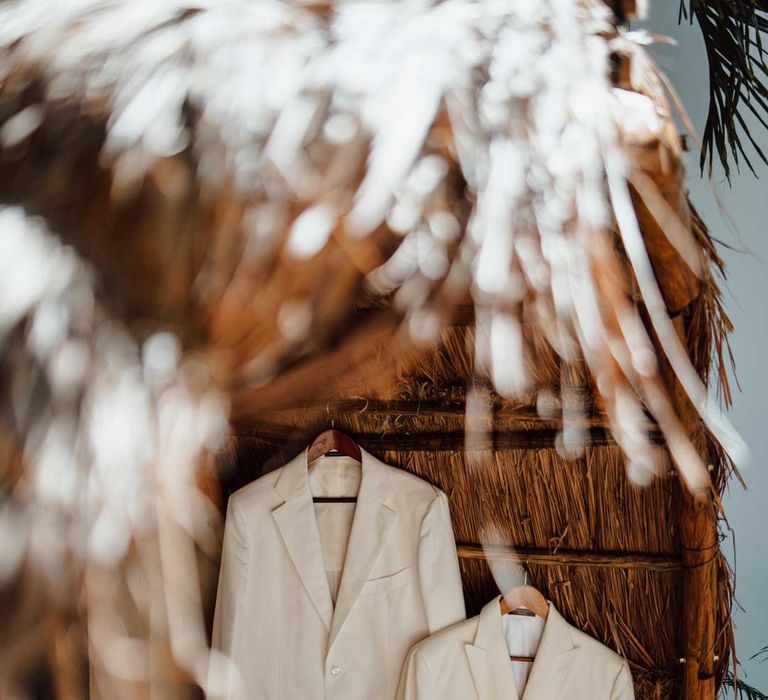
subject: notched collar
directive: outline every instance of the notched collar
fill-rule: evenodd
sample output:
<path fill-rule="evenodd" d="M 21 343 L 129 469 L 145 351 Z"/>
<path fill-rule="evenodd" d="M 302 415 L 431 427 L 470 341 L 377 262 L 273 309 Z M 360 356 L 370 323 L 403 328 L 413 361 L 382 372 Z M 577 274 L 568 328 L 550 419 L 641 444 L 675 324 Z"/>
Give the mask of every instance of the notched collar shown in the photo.
<path fill-rule="evenodd" d="M 466 645 L 465 649 L 479 700 L 506 700 L 517 697 L 513 673 L 506 644 L 503 636 L 502 621 L 498 596 L 484 606 L 480 613 L 474 643 Z M 575 649 L 570 631 L 570 626 L 550 602 L 549 611 L 537 652 L 523 695 L 523 700 L 549 700 L 554 697 L 562 697 L 572 656 L 571 652 Z"/>

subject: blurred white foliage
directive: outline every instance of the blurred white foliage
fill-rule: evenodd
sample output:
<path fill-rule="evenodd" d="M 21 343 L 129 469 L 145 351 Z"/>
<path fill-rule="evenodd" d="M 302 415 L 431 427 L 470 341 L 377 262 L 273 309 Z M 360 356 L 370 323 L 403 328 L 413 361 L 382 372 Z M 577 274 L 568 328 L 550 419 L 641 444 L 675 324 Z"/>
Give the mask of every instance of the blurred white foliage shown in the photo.
<path fill-rule="evenodd" d="M 635 307 L 597 287 L 595 270 L 610 265 L 614 213 L 659 338 L 695 406 L 737 460 L 743 446 L 711 405 L 671 327 L 628 199 L 625 155 L 619 133 L 627 110 L 637 112 L 637 99 L 612 90 L 608 80 L 610 10 L 601 0 L 345 0 L 332 3 L 326 16 L 298 0 L 8 0 L 0 4 L 0 79 L 19 62 L 46 66 L 49 96 L 105 106 L 110 117 L 103 159 L 123 187 L 139 181 L 152 160 L 193 148 L 200 182 L 229 183 L 251 200 L 246 255 L 271 251 L 288 229 L 286 252 L 298 258 L 312 257 L 333 235 L 365 236 L 385 222 L 404 239 L 396 253 L 369 277 L 377 291 L 394 291 L 414 336 L 435 337 L 439 321 L 427 302 L 435 285 L 469 286 L 477 305 L 476 359 L 504 396 L 524 392 L 531 382 L 523 353 L 523 305 L 565 362 L 583 355 L 604 401 L 615 435 L 631 461 L 630 476 L 643 484 L 657 469 L 644 424 L 643 400 L 658 421 L 682 474 L 696 490 L 706 485 L 707 473 L 660 388 L 652 344 Z M 50 547 L 72 548 L 80 556 L 113 563 L 124 553 L 131 536 L 153 527 L 161 528 L 162 573 L 170 581 L 191 569 L 191 539 L 178 538 L 176 526 L 193 537 L 203 514 L 193 483 L 195 459 L 223 429 L 224 402 L 191 382 L 175 338 L 162 333 L 140 348 L 126 330 L 104 316 L 81 262 L 20 210 L 0 211 L 0 341 L 6 354 L 16 341 L 9 334 L 24 316 L 32 321 L 23 349 L 51 392 L 49 405 L 28 428 L 27 457 L 33 467 L 29 507 L 46 512 L 33 526 L 78 530 L 78 537 L 39 537 L 52 561 L 64 555 Z M 201 625 L 193 595 L 167 600 L 177 653 L 201 679 Z M 552 396 L 539 396 L 542 412 L 561 410 L 564 426 L 557 446 L 572 455 L 584 444 L 582 396 L 563 384 L 559 410 Z M 472 207 L 465 236 L 453 200 L 444 190 L 453 159 L 457 162 Z M 8 146 L 29 138 L 41 121 L 33 107 L 7 123 L 0 137 Z M 297 338 L 309 324 L 302 304 L 281 309 L 280 328 Z M 430 133 L 441 118 L 451 126 L 450 153 L 435 146 Z M 653 137 L 660 125 L 647 108 L 633 127 Z M 12 399 L 20 421 L 30 408 L 25 383 Z M 0 552 L 0 577 L 20 560 L 15 547 Z M 0 510 L 0 528 L 13 527 L 24 514 Z M 479 424 L 487 414 L 481 397 L 469 397 Z M 643 54 L 628 34 L 615 47 Z M 293 222 L 296 202 L 311 202 Z M 120 644 L 110 646 L 110 659 L 121 658 Z M 187 104 L 195 114 L 193 133 L 188 127 Z"/>
<path fill-rule="evenodd" d="M 193 148 L 199 159 L 199 178 L 213 182 L 230 176 L 254 202 L 254 255 L 270 248 L 297 201 L 315 202 L 293 221 L 286 252 L 303 259 L 322 249 L 335 226 L 349 236 L 365 236 L 385 221 L 405 239 L 396 254 L 370 277 L 378 291 L 397 290 L 396 303 L 411 314 L 421 313 L 435 284 L 470 284 L 478 307 L 477 358 L 502 394 L 519 394 L 530 383 L 523 354 L 500 349 L 520 342 L 521 308 L 531 307 L 549 342 L 567 362 L 583 354 L 604 398 L 619 441 L 629 456 L 654 472 L 648 439 L 634 427 L 644 400 L 659 423 L 682 473 L 695 490 L 706 484 L 707 472 L 687 441 L 657 381 L 651 342 L 636 312 L 594 285 L 596 267 L 613 264 L 603 252 L 614 213 L 659 338 L 693 404 L 737 462 L 744 445 L 711 404 L 666 316 L 628 198 L 625 156 L 619 134 L 627 110 L 635 111 L 637 99 L 610 88 L 607 57 L 612 49 L 632 52 L 635 65 L 644 65 L 643 36 L 627 33 L 612 41 L 611 9 L 601 0 L 449 0 L 345 1 L 332 3 L 325 14 L 305 3 L 274 0 L 188 3 L 180 0 L 82 1 L 17 0 L 0 4 L 0 48 L 13 45 L 14 61 L 41 62 L 51 76 L 51 91 L 107 106 L 111 117 L 103 157 L 123 184 L 137 180 L 151 161 L 191 145 L 185 103 L 195 111 Z M 448 165 L 430 142 L 430 131 L 442 113 L 449 119 L 456 158 L 474 204 L 467 232 L 456 255 L 448 252 L 460 233 L 452 199 L 443 193 Z M 561 447 L 570 454 L 580 449 L 579 410 L 568 412 Z M 11 129 L 10 139 L 24 138 L 40 120 L 32 112 Z M 659 130 L 649 110 L 635 127 L 648 136 Z M 34 294 L 35 281 L 25 280 L 13 294 Z"/>
<path fill-rule="evenodd" d="M 195 581 L 195 562 L 181 559 L 197 539 L 209 513 L 194 480 L 201 453 L 214 450 L 227 429 L 228 406 L 221 396 L 182 364 L 178 339 L 168 333 L 153 334 L 140 347 L 130 332 L 97 304 L 88 267 L 46 230 L 44 224 L 16 207 L 0 207 L 0 357 L 10 377 L 10 422 L 26 436 L 24 447 L 25 473 L 0 502 L 0 584 L 17 574 L 27 553 L 31 565 L 49 579 L 52 590 L 63 590 L 76 583 L 89 567 L 118 570 L 131 543 L 178 527 L 187 534 L 161 553 L 160 560 L 165 567 L 178 568 L 189 581 Z M 195 667 L 202 676 L 206 646 L 204 625 L 197 605 L 197 619 L 185 610 L 174 631 L 180 638 L 196 640 Z M 88 604 L 95 622 L 96 658 L 132 644 L 111 627 L 108 635 L 98 635 L 99 612 L 109 618 L 110 610 L 99 610 L 98 596 Z M 124 676 L 126 659 L 123 652 L 99 661 Z M 153 564 L 140 561 L 139 569 Z"/>

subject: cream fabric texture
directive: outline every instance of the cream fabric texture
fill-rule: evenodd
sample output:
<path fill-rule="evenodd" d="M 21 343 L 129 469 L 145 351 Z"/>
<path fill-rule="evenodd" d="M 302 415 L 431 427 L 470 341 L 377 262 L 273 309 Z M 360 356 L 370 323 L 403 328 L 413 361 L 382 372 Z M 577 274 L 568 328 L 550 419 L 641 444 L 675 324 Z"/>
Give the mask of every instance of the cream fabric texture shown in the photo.
<path fill-rule="evenodd" d="M 503 615 L 502 620 L 502 633 L 510 655 L 525 657 L 535 657 L 545 625 L 545 620 L 537 616 L 532 617 L 513 615 Z M 511 662 L 515 685 L 518 696 L 522 696 L 532 666 L 531 662 L 515 660 Z"/>
<path fill-rule="evenodd" d="M 228 504 L 213 633 L 213 644 L 208 697 L 242 700 L 391 700 L 395 695 L 399 675 L 408 650 L 421 638 L 465 618 L 461 581 L 447 499 L 441 491 L 405 471 L 388 466 L 362 450 L 361 478 L 335 605 L 332 598 L 323 547 L 311 488 L 321 488 L 319 483 L 310 484 L 306 450 L 289 463 L 232 494 Z M 335 529 L 331 524 L 324 536 Z"/>
<path fill-rule="evenodd" d="M 314 508 L 323 559 L 328 580 L 332 603 L 336 604 L 352 524 L 356 507 L 355 503 L 321 503 L 314 503 Z M 361 463 L 354 459 L 346 456 L 319 457 L 309 465 L 309 484 L 312 496 L 343 497 L 357 496 L 362 474 Z"/>
<path fill-rule="evenodd" d="M 518 695 L 513 669 L 503 631 L 498 599 L 494 598 L 486 605 L 478 616 L 457 624 L 434 635 L 418 644 L 411 651 L 404 667 L 397 700 L 537 700 L 633 700 L 634 694 L 631 675 L 626 661 L 603 645 L 566 622 L 551 604 L 537 652 L 522 696 Z"/>

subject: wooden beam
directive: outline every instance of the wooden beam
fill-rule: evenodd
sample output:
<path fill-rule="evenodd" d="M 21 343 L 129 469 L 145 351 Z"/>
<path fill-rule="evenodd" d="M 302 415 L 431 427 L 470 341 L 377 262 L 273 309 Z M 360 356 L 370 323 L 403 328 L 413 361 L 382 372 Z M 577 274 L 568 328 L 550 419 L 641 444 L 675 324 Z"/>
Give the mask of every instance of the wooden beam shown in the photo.
<path fill-rule="evenodd" d="M 716 676 L 715 649 L 717 634 L 716 626 L 717 600 L 717 556 L 719 551 L 716 512 L 711 490 L 701 494 L 690 494 L 682 478 L 678 484 L 681 492 L 678 514 L 683 572 L 681 621 L 682 653 L 685 662 L 683 666 L 683 700 L 714 700 L 716 696 Z M 690 404 L 681 386 L 672 375 L 668 366 L 661 365 L 665 371 L 676 411 L 691 439 L 701 448 L 702 440 L 697 438 L 704 429 L 695 410 Z M 685 318 L 678 317 L 673 319 L 681 341 L 685 342 L 686 335 Z M 706 462 L 707 458 L 703 453 L 702 457 Z"/>
<path fill-rule="evenodd" d="M 467 435 L 464 431 L 407 433 L 403 432 L 381 434 L 375 433 L 356 433 L 349 431 L 355 440 L 364 447 L 377 451 L 464 451 Z M 543 449 L 554 448 L 560 431 L 556 428 L 543 428 L 534 430 L 508 431 L 497 430 L 490 434 L 486 449 Z M 271 445 L 284 446 L 292 442 L 305 442 L 308 435 L 315 431 L 310 427 L 298 427 L 259 423 L 253 423 L 247 428 L 242 424 L 231 434 L 235 437 L 257 439 Z M 602 446 L 616 444 L 609 430 L 601 427 L 592 427 L 586 430 L 585 445 L 590 446 Z M 652 430 L 648 432 L 653 443 L 662 444 L 664 439 L 658 430 Z M 339 426 L 343 428 L 343 420 Z"/>
<path fill-rule="evenodd" d="M 463 418 L 467 409 L 463 400 L 452 401 L 431 399 L 418 400 L 408 399 L 328 398 L 316 398 L 303 402 L 300 407 L 292 406 L 284 406 L 274 410 L 268 410 L 260 414 L 259 418 L 268 422 L 276 417 L 295 411 L 329 413 L 335 417 L 347 414 L 362 414 L 392 416 L 425 416 L 439 418 Z M 497 419 L 560 424 L 562 420 L 561 416 L 541 417 L 535 405 L 519 403 L 504 399 L 498 399 L 492 405 L 493 417 Z M 597 427 L 608 427 L 608 419 L 607 414 L 591 411 L 584 416 L 587 425 Z M 242 426 L 247 427 L 251 421 L 246 418 L 232 422 L 233 429 L 237 431 Z M 654 427 L 649 420 L 648 428 Z"/>
<path fill-rule="evenodd" d="M 627 139 L 630 145 L 629 160 L 633 165 L 631 193 L 638 220 L 659 287 L 681 343 L 688 348 L 688 332 L 685 313 L 702 293 L 703 275 L 698 274 L 708 263 L 701 245 L 692 234 L 691 212 L 686 195 L 683 160 L 675 123 L 668 121 L 660 133 L 644 142 Z M 693 496 L 682 478 L 679 482 L 678 516 L 683 568 L 683 596 L 680 620 L 681 655 L 683 659 L 683 700 L 714 700 L 716 694 L 715 647 L 717 634 L 715 624 L 718 603 L 717 588 L 717 561 L 718 547 L 716 513 L 711 487 Z M 674 408 L 689 438 L 701 449 L 706 442 L 700 438 L 704 427 L 665 357 L 657 340 L 655 344 L 662 374 Z M 619 72 L 621 86 L 647 94 L 647 85 L 632 85 L 631 58 L 626 58 Z M 702 457 L 707 464 L 706 450 L 702 450 Z M 712 332 L 707 328 L 702 333 Z"/>
<path fill-rule="evenodd" d="M 717 557 L 719 549 L 714 507 L 711 497 L 703 500 L 694 498 L 683 488 L 679 517 L 683 570 L 683 596 L 682 625 L 684 640 L 684 654 L 686 661 L 684 668 L 684 700 L 714 700 L 716 690 L 715 657 L 717 593 Z"/>
<path fill-rule="evenodd" d="M 677 572 L 683 568 L 680 560 L 671 555 L 627 552 L 597 552 L 574 550 L 558 550 L 554 552 L 545 549 L 499 545 L 488 545 L 484 547 L 478 544 L 457 543 L 458 558 L 465 559 L 505 561 L 523 564 L 531 564 L 547 566 L 557 565 L 576 566 L 590 568 L 638 569 L 662 572 Z"/>

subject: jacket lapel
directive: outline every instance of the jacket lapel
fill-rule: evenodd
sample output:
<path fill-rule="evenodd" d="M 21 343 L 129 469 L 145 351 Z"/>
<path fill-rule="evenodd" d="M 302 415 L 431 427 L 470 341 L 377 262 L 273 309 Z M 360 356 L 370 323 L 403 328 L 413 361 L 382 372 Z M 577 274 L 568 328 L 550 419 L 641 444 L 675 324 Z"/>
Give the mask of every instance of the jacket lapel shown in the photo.
<path fill-rule="evenodd" d="M 523 700 L 549 700 L 553 698 L 567 696 L 566 690 L 568 675 L 575 656 L 574 652 L 576 648 L 573 644 L 570 632 L 570 626 L 550 602 L 549 612 L 542 636 L 523 695 Z"/>
<path fill-rule="evenodd" d="M 326 627 L 330 631 L 333 617 L 333 608 L 312 499 L 309 489 L 307 469 L 307 454 L 306 450 L 284 466 L 274 488 L 285 499 L 284 503 L 273 511 L 273 518 L 300 579 Z"/>
<path fill-rule="evenodd" d="M 387 468 L 372 455 L 361 449 L 362 457 L 362 477 L 345 558 L 335 609 L 332 620 L 329 647 L 332 645 L 349 614 L 385 542 L 396 517 L 396 513 L 391 503 L 392 486 L 387 473 Z"/>
<path fill-rule="evenodd" d="M 502 633 L 501 616 L 498 598 L 493 598 L 482 610 L 478 619 L 478 628 L 474 644 L 464 645 L 478 700 L 518 700 L 514 677 L 507 648 Z"/>
<path fill-rule="evenodd" d="M 474 644 L 466 644 L 465 649 L 477 694 L 478 700 L 514 700 L 518 699 L 513 671 L 503 634 L 498 598 L 493 598 L 482 610 L 478 619 L 478 628 Z M 531 671 L 523 693 L 522 700 L 549 700 L 568 696 L 566 689 L 569 670 L 574 660 L 574 646 L 571 639 L 570 627 L 551 603 L 546 623 Z"/>

